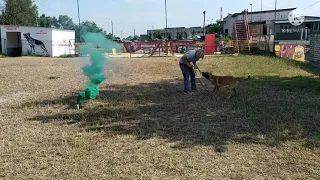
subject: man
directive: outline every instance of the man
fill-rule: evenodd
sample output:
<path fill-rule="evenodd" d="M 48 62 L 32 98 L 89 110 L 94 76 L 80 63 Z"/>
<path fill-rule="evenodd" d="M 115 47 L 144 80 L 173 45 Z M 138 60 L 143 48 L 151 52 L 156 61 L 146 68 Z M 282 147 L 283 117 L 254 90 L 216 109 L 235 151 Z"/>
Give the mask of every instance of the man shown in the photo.
<path fill-rule="evenodd" d="M 193 68 L 198 69 L 198 67 L 196 63 L 200 58 L 203 59 L 205 54 L 203 49 L 199 49 L 197 50 L 191 50 L 187 52 L 180 58 L 179 65 L 181 69 L 184 80 L 184 94 L 188 94 L 189 88 L 189 75 L 191 78 L 191 87 L 192 91 L 196 91 L 195 73 L 193 69 Z M 192 63 L 194 65 L 191 65 L 191 61 Z"/>

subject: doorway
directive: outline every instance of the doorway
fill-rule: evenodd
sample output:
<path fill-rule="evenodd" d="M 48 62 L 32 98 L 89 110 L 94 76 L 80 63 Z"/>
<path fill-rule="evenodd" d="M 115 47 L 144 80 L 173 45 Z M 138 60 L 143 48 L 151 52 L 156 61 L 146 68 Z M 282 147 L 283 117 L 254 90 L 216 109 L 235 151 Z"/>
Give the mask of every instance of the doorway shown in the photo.
<path fill-rule="evenodd" d="M 21 56 L 22 54 L 22 49 L 21 36 L 21 32 L 7 32 L 6 35 L 7 35 L 6 48 L 6 54 L 9 56 Z"/>

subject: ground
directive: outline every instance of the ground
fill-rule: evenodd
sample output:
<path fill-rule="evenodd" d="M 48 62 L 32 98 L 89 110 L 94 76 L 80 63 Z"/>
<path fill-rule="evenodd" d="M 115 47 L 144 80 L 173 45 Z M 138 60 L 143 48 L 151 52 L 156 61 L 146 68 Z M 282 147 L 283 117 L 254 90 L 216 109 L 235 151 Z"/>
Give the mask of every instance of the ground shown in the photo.
<path fill-rule="evenodd" d="M 238 95 L 227 100 L 227 91 L 222 91 L 214 98 L 206 90 L 213 90 L 212 85 L 197 74 L 198 79 L 205 85 L 198 84 L 199 92 L 189 95 L 184 95 L 180 92 L 183 87 L 181 74 L 177 58 L 153 58 L 111 59 L 106 70 L 108 78 L 101 86 L 101 91 L 98 98 L 85 104 L 83 109 L 76 110 L 76 95 L 85 88 L 86 80 L 80 69 L 86 60 L 57 58 L 25 57 L 0 59 L 0 78 L 1 82 L 0 93 L 0 179 L 20 179 L 24 178 L 47 179 L 213 179 L 318 179 L 320 172 L 320 91 L 319 69 L 275 58 L 255 56 L 231 57 L 208 57 L 198 63 L 201 71 L 209 71 L 219 75 L 231 75 L 245 78 L 251 74 L 251 80 L 241 82 L 238 88 Z"/>

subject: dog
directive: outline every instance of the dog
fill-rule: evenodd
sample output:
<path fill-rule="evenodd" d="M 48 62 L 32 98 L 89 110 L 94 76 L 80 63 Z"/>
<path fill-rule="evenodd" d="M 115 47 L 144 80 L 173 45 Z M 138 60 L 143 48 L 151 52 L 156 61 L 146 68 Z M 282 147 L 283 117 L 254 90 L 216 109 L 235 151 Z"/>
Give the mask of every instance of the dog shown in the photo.
<path fill-rule="evenodd" d="M 217 94 L 217 93 L 221 87 L 229 87 L 230 92 L 232 90 L 233 90 L 235 96 L 237 93 L 236 88 L 238 85 L 240 81 L 244 80 L 248 80 L 252 77 L 249 75 L 247 79 L 232 77 L 234 76 L 216 76 L 211 73 L 207 72 L 201 72 L 202 76 L 211 82 L 214 86 L 213 95 Z M 233 95 L 231 94 L 226 98 L 229 98 Z"/>
<path fill-rule="evenodd" d="M 46 48 L 43 42 L 39 40 L 35 39 L 31 37 L 30 33 L 25 33 L 27 34 L 23 34 L 26 39 L 28 42 L 31 49 L 31 53 L 33 50 L 33 54 L 35 54 L 35 47 L 39 47 L 38 46 L 43 50 L 43 54 L 45 51 L 49 56 L 49 53 Z"/>

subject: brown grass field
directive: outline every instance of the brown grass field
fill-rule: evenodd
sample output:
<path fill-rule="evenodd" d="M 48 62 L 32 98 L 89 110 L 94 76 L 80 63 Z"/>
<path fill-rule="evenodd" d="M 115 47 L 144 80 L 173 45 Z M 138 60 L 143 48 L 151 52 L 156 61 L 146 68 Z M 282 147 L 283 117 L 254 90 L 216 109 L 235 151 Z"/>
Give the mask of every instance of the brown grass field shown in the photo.
<path fill-rule="evenodd" d="M 240 57 L 207 57 L 199 62 L 199 68 L 203 71 L 209 71 L 219 75 L 231 75 L 239 77 L 246 77 L 250 74 L 252 79 L 241 83 L 238 89 L 238 96 L 226 100 L 227 92 L 222 90 L 214 99 L 205 89 L 212 91 L 213 87 L 209 82 L 197 75 L 206 88 L 198 84 L 199 91 L 191 95 L 184 95 L 178 92 L 183 88 L 182 77 L 178 64 L 177 58 L 161 58 L 111 59 L 106 71 L 108 78 L 101 86 L 99 97 L 85 104 L 83 109 L 76 110 L 75 102 L 78 92 L 83 90 L 87 81 L 80 69 L 82 60 L 76 59 L 30 57 L 8 58 L 0 58 L 0 179 L 162 179 L 251 179 L 255 180 L 266 179 L 320 179 L 320 69 L 275 58 L 256 56 L 242 56 Z"/>

